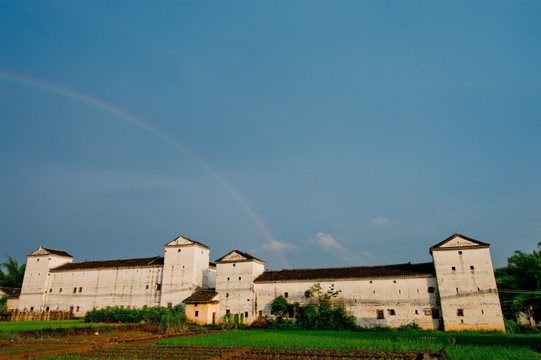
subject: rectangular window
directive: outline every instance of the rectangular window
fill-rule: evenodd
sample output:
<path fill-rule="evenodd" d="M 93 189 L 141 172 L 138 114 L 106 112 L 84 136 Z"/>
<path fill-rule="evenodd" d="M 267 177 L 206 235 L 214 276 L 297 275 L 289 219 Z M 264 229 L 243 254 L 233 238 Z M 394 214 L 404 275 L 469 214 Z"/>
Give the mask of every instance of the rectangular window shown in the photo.
<path fill-rule="evenodd" d="M 415 313 L 417 316 L 418 314 L 418 310 L 416 308 Z"/>
<path fill-rule="evenodd" d="M 52 288 L 50 288 L 49 293 L 53 292 L 52 291 Z"/>
<path fill-rule="evenodd" d="M 464 316 L 464 309 L 457 309 L 457 316 Z"/>
<path fill-rule="evenodd" d="M 426 316 L 430 316 L 434 313 L 429 309 L 424 309 L 424 313 Z"/>
<path fill-rule="evenodd" d="M 392 316 L 396 315 L 396 313 L 394 309 L 388 309 L 388 315 Z"/>
<path fill-rule="evenodd" d="M 73 306 L 70 306 L 70 311 L 73 312 L 74 308 Z"/>
<path fill-rule="evenodd" d="M 46 312 L 49 312 L 49 309 L 51 308 L 47 307 L 46 308 Z"/>
<path fill-rule="evenodd" d="M 428 288 L 428 293 L 435 293 L 435 287 L 431 287 L 433 286 L 429 287 Z"/>
<path fill-rule="evenodd" d="M 456 267 L 454 266 L 452 266 L 452 271 L 456 271 Z"/>
<path fill-rule="evenodd" d="M 241 280 L 241 277 L 239 275 L 239 280 Z"/>
<path fill-rule="evenodd" d="M 147 283 L 146 288 L 147 289 L 149 289 L 149 285 Z"/>
<path fill-rule="evenodd" d="M 30 308 L 31 313 L 34 309 L 34 307 L 30 307 Z M 38 260 L 39 262 L 39 259 Z"/>
<path fill-rule="evenodd" d="M 439 309 L 435 308 L 433 308 L 431 312 L 432 314 L 432 319 L 439 319 Z"/>
<path fill-rule="evenodd" d="M 75 288 L 77 287 L 73 288 L 73 293 L 76 293 L 77 292 L 77 288 Z"/>
<path fill-rule="evenodd" d="M 230 312 L 230 310 L 228 309 L 226 309 L 226 314 L 229 314 Z"/>
<path fill-rule="evenodd" d="M 377 310 L 377 319 L 384 319 L 384 311 L 382 310 Z"/>
<path fill-rule="evenodd" d="M 248 316 L 248 312 L 246 312 L 243 314 L 246 316 L 244 316 L 246 320 Z"/>
<path fill-rule="evenodd" d="M 195 311 L 195 317 L 198 317 L 199 311 Z"/>
<path fill-rule="evenodd" d="M 470 270 L 474 270 L 475 269 L 473 265 L 471 265 L 470 268 Z"/>
<path fill-rule="evenodd" d="M 285 292 L 284 295 L 285 298 L 288 298 L 288 292 Z"/>
<path fill-rule="evenodd" d="M 263 316 L 262 312 L 263 314 L 262 310 L 259 310 L 259 316 L 262 317 Z"/>
<path fill-rule="evenodd" d="M 62 292 L 62 288 L 59 288 L 59 292 L 61 293 Z"/>
<path fill-rule="evenodd" d="M 172 302 L 168 302 L 167 305 L 168 308 L 172 308 Z"/>
<path fill-rule="evenodd" d="M 462 251 L 458 251 L 458 254 L 461 255 L 462 255 Z"/>
<path fill-rule="evenodd" d="M 83 288 L 81 287 L 79 287 L 79 293 L 81 293 Z"/>
<path fill-rule="evenodd" d="M 76 308 L 76 312 L 79 312 L 80 308 L 78 305 Z"/>
<path fill-rule="evenodd" d="M 160 283 L 156 283 L 155 288 L 156 288 L 156 292 L 157 291 L 161 290 L 161 284 Z"/>

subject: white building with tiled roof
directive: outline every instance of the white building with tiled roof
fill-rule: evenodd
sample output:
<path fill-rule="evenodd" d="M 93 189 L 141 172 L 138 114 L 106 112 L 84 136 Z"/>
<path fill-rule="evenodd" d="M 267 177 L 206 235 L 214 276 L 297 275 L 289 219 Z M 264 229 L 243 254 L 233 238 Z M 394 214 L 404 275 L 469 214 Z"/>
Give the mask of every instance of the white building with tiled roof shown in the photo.
<path fill-rule="evenodd" d="M 139 308 L 143 306 L 167 306 L 184 305 L 189 319 L 199 323 L 220 323 L 226 313 L 241 314 L 245 323 L 251 323 L 260 316 L 271 316 L 270 304 L 280 294 L 292 302 L 307 303 L 305 292 L 318 282 L 324 291 L 333 286 L 335 290 L 340 290 L 338 300 L 344 303 L 347 311 L 362 326 L 387 326 L 396 327 L 414 322 L 423 328 L 453 330 L 504 330 L 503 319 L 492 266 L 488 244 L 456 233 L 430 248 L 433 262 L 414 264 L 409 263 L 392 265 L 333 268 L 291 269 L 276 271 L 265 270 L 265 262 L 247 253 L 235 249 L 214 262 L 209 262 L 211 248 L 194 240 L 181 236 L 164 245 L 164 257 L 73 262 L 73 257 L 64 251 L 41 247 L 28 255 L 26 270 L 19 300 L 19 309 L 33 311 L 72 310 L 76 316 L 83 316 L 86 311 L 107 306 L 120 306 L 128 308 Z"/>

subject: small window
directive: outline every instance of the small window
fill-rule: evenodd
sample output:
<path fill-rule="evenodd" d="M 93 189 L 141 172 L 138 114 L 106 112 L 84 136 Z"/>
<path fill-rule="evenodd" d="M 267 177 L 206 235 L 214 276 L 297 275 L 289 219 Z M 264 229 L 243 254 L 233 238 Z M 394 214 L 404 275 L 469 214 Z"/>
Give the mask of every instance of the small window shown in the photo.
<path fill-rule="evenodd" d="M 285 298 L 288 298 L 288 292 L 285 292 L 284 295 Z"/>
<path fill-rule="evenodd" d="M 34 309 L 34 307 L 30 307 L 30 308 L 31 313 Z M 38 260 L 39 260 L 39 259 L 38 258 Z"/>
<path fill-rule="evenodd" d="M 418 314 L 418 310 L 416 308 L 415 313 L 417 316 Z"/>
<path fill-rule="evenodd" d="M 38 263 L 40 259 L 38 257 L 37 261 Z"/>
<path fill-rule="evenodd" d="M 240 282 L 241 278 L 239 275 L 239 280 Z"/>
<path fill-rule="evenodd" d="M 485 315 L 484 314 L 484 310 L 482 309 L 481 309 L 481 314 Z"/>
<path fill-rule="evenodd" d="M 462 320 L 461 318 L 461 324 L 465 323 L 464 322 L 463 318 Z"/>
<path fill-rule="evenodd" d="M 50 294 L 52 292 L 52 288 L 50 288 L 49 291 Z"/>
<path fill-rule="evenodd" d="M 478 292 L 480 292 L 481 291 L 479 286 L 478 288 Z"/>
<path fill-rule="evenodd" d="M 401 290 L 398 290 L 398 293 L 401 294 Z"/>
<path fill-rule="evenodd" d="M 432 314 L 432 319 L 439 319 L 439 309 L 435 308 L 433 308 L 431 312 Z"/>
<path fill-rule="evenodd" d="M 195 317 L 198 317 L 199 311 L 195 311 Z"/>
<path fill-rule="evenodd" d="M 428 293 L 435 293 L 435 287 L 428 287 Z"/>
<path fill-rule="evenodd" d="M 429 309 L 424 309 L 424 313 L 426 316 L 430 316 L 434 313 Z"/>
<path fill-rule="evenodd" d="M 259 310 L 259 317 L 262 317 L 263 315 L 263 314 L 262 310 Z"/>
<path fill-rule="evenodd" d="M 372 282 L 374 281 L 369 281 L 370 284 L 374 283 Z"/>
<path fill-rule="evenodd" d="M 74 307 L 72 306 L 70 306 L 70 311 L 73 312 L 74 311 Z"/>
<path fill-rule="evenodd" d="M 156 291 L 162 290 L 161 289 L 161 284 L 160 283 L 156 283 L 155 287 Z"/>
<path fill-rule="evenodd" d="M 452 266 L 452 271 L 456 271 L 456 267 L 454 266 Z"/>
<path fill-rule="evenodd" d="M 181 249 L 178 249 L 178 253 L 182 252 L 181 251 Z"/>
<path fill-rule="evenodd" d="M 457 316 L 464 316 L 464 309 L 457 309 Z"/>
<path fill-rule="evenodd" d="M 80 308 L 80 306 L 77 306 L 76 308 L 76 312 L 79 312 Z"/>
<path fill-rule="evenodd" d="M 46 312 L 49 312 L 49 309 L 51 308 L 47 307 L 46 308 Z"/>
<path fill-rule="evenodd" d="M 79 293 L 81 293 L 83 288 L 81 287 L 79 287 Z"/>
<path fill-rule="evenodd" d="M 149 285 L 147 284 L 145 288 L 145 289 L 149 289 Z"/>
<path fill-rule="evenodd" d="M 233 264 L 233 267 L 236 267 L 236 264 Z"/>
<path fill-rule="evenodd" d="M 384 319 L 384 311 L 382 310 L 377 310 L 377 319 Z"/>
<path fill-rule="evenodd" d="M 461 255 L 462 255 L 462 251 L 458 251 L 458 254 Z"/>
<path fill-rule="evenodd" d="M 226 314 L 229 314 L 230 312 L 230 310 L 228 309 L 226 309 Z"/>
<path fill-rule="evenodd" d="M 245 320 L 248 316 L 248 312 L 245 312 L 244 314 Z"/>
<path fill-rule="evenodd" d="M 59 292 L 61 293 L 62 292 L 62 288 L 59 288 Z"/>
<path fill-rule="evenodd" d="M 456 292 L 458 295 L 459 291 L 459 288 L 456 288 Z"/>
<path fill-rule="evenodd" d="M 198 305 L 199 304 L 194 304 L 194 307 L 197 307 Z"/>
<path fill-rule="evenodd" d="M 377 293 L 375 292 L 377 291 L 373 290 L 373 294 Z"/>
<path fill-rule="evenodd" d="M 227 280 L 230 281 L 230 279 L 231 278 L 227 277 Z"/>
<path fill-rule="evenodd" d="M 473 265 L 471 265 L 470 268 L 470 270 L 474 271 L 473 270 L 475 269 Z"/>
<path fill-rule="evenodd" d="M 388 315 L 392 316 L 396 315 L 396 313 L 394 309 L 388 309 Z"/>
<path fill-rule="evenodd" d="M 172 308 L 172 302 L 168 302 L 167 304 L 167 308 Z"/>
<path fill-rule="evenodd" d="M 77 288 L 75 286 L 73 289 L 73 293 L 76 293 L 77 292 Z"/>
<path fill-rule="evenodd" d="M 226 298 L 228 298 L 229 297 L 229 293 L 226 293 Z"/>
<path fill-rule="evenodd" d="M 393 283 L 396 283 L 396 280 L 393 280 Z"/>

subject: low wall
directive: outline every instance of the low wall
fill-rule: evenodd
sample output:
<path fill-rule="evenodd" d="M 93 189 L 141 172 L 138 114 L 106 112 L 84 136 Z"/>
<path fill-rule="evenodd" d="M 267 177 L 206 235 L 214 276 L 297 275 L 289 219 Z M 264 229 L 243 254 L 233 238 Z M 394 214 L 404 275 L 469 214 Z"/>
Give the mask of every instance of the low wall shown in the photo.
<path fill-rule="evenodd" d="M 73 313 L 70 311 L 61 311 L 37 312 L 19 311 L 15 310 L 4 314 L 0 314 L 0 321 L 33 321 L 56 320 L 68 320 L 73 318 Z"/>

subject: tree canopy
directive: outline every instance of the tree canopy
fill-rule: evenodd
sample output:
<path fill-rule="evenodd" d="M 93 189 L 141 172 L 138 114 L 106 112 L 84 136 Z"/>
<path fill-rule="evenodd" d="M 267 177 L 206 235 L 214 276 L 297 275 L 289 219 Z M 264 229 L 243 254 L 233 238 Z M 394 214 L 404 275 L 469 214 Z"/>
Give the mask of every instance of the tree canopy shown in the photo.
<path fill-rule="evenodd" d="M 8 261 L 0 264 L 0 286 L 9 287 L 20 288 L 22 285 L 25 269 L 25 264 L 19 266 L 18 262 L 14 259 L 11 256 L 7 255 Z M 2 268 L 5 268 L 7 272 L 5 274 L 2 270 Z"/>
<path fill-rule="evenodd" d="M 507 319 L 516 319 L 520 313 L 524 313 L 533 318 L 539 320 L 541 317 L 541 242 L 537 244 L 537 250 L 533 250 L 530 254 L 520 251 L 515 251 L 513 255 L 507 259 L 507 266 L 496 269 L 495 274 L 498 285 L 503 314 Z"/>

